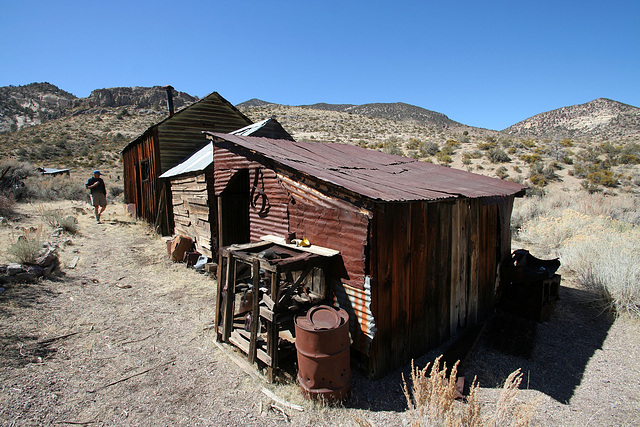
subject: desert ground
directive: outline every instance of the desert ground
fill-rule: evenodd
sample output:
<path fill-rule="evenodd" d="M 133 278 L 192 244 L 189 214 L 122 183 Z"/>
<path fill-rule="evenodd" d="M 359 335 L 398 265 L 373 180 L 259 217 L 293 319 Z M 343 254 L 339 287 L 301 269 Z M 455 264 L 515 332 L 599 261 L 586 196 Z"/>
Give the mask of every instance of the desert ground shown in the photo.
<path fill-rule="evenodd" d="M 0 424 L 7 426 L 44 425 L 131 426 L 294 425 L 407 425 L 411 420 L 402 390 L 402 375 L 411 371 L 408 365 L 375 382 L 367 379 L 354 367 L 353 396 L 342 405 L 328 406 L 304 400 L 294 379 L 286 376 L 279 384 L 267 384 L 261 372 L 248 372 L 236 362 L 241 359 L 231 347 L 215 344 L 213 326 L 216 285 L 213 278 L 168 259 L 165 240 L 128 215 L 123 204 L 110 203 L 100 224 L 96 223 L 89 205 L 70 201 L 44 205 L 23 203 L 16 206 L 17 215 L 0 228 L 0 263 L 6 263 L 6 247 L 24 228 L 37 227 L 46 239 L 59 245 L 61 274 L 32 283 L 0 284 Z M 511 371 L 520 368 L 523 375 L 519 400 L 537 403 L 534 425 L 571 426 L 640 425 L 640 321 L 626 314 L 616 318 L 588 306 L 584 292 L 573 281 L 570 272 L 560 270 L 563 277 L 559 303 L 549 321 L 528 327 L 529 335 L 514 335 L 512 350 L 497 351 L 491 340 L 500 332 L 499 323 L 489 324 L 462 369 L 468 383 L 476 376 L 481 385 L 480 401 L 489 411 L 498 399 L 501 384 Z M 39 212 L 54 207 L 78 218 L 78 234 L 51 236 L 52 229 L 42 221 Z M 450 342 L 415 361 L 421 367 L 445 351 Z"/>

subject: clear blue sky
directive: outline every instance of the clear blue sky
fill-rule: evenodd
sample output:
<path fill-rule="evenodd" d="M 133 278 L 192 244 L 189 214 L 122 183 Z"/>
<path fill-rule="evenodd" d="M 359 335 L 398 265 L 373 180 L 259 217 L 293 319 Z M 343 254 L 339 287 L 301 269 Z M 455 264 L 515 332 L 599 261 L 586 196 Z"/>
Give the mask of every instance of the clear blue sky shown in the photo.
<path fill-rule="evenodd" d="M 640 107 L 640 1 L 563 1 L 488 1 L 468 0 L 414 1 L 332 1 L 164 1 L 109 0 L 58 1 L 2 0 L 0 7 L 0 37 L 1 43 L 0 86 L 16 85 L 47 81 L 79 97 L 87 97 L 93 89 L 123 86 L 173 85 L 175 89 L 201 97 L 215 91 L 234 104 L 255 98 L 282 104 L 403 102 L 440 112 L 463 124 L 500 130 L 533 115 L 565 106 L 585 103 L 601 96 Z"/>

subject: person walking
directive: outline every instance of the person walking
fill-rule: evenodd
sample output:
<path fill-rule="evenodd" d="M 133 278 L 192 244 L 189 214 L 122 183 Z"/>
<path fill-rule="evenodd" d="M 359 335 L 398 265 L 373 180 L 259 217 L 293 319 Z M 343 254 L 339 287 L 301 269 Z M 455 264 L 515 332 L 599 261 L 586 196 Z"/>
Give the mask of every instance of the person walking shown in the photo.
<path fill-rule="evenodd" d="M 93 206 L 94 206 L 97 223 L 101 223 L 100 219 L 101 215 L 106 208 L 107 203 L 106 196 L 106 187 L 99 170 L 95 170 L 92 177 L 90 178 L 84 186 L 91 191 L 91 201 Z"/>

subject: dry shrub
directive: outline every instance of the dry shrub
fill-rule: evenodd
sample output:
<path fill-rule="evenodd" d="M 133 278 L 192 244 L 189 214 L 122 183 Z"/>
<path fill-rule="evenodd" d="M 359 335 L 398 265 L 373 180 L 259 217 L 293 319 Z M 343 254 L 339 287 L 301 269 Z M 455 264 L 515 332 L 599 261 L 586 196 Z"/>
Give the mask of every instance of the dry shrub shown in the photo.
<path fill-rule="evenodd" d="M 14 214 L 15 200 L 10 196 L 5 195 L 0 193 L 0 216 L 10 216 Z"/>
<path fill-rule="evenodd" d="M 4 196 L 16 201 L 20 201 L 29 197 L 28 193 L 28 189 L 25 184 L 25 180 L 38 174 L 34 166 L 27 162 L 22 162 L 11 159 L 5 159 L 0 162 L 0 191 Z"/>
<path fill-rule="evenodd" d="M 627 222 L 617 221 L 603 215 L 593 216 L 570 209 L 566 209 L 558 216 L 540 216 L 525 223 L 520 229 L 519 237 L 522 241 L 532 243 L 561 258 L 563 266 L 577 272 L 580 284 L 592 292 L 593 302 L 602 307 L 612 309 L 615 313 L 628 312 L 640 316 L 640 240 L 640 228 Z M 597 213 L 607 208 L 590 207 Z"/>
<path fill-rule="evenodd" d="M 572 237 L 591 225 L 596 221 L 601 222 L 607 220 L 603 217 L 595 217 L 580 213 L 571 209 L 565 209 L 560 217 L 546 216 L 540 216 L 523 224 L 518 234 L 519 239 L 524 242 L 534 243 L 548 249 L 557 249 L 563 245 L 566 240 Z"/>
<path fill-rule="evenodd" d="M 60 227 L 66 232 L 74 235 L 78 233 L 78 222 L 76 218 L 74 216 L 68 215 L 69 216 L 65 216 L 59 220 L 58 225 Z"/>
<path fill-rule="evenodd" d="M 410 388 L 403 374 L 403 388 L 406 400 L 409 408 L 411 425 L 416 426 L 446 426 L 455 427 L 462 426 L 466 427 L 479 426 L 525 426 L 529 425 L 535 413 L 538 402 L 523 403 L 517 400 L 522 376 L 519 369 L 512 373 L 505 382 L 503 389 L 493 412 L 486 412 L 479 401 L 479 385 L 475 379 L 472 384 L 465 404 L 456 401 L 456 381 L 458 361 L 454 366 L 448 377 L 446 363 L 441 368 L 440 363 L 442 355 L 433 362 L 433 368 L 429 371 L 430 363 L 421 370 L 414 366 L 412 360 L 411 386 Z"/>
<path fill-rule="evenodd" d="M 35 209 L 40 215 L 45 223 L 54 228 L 58 226 L 59 222 L 63 216 L 63 213 L 61 209 L 48 209 L 41 207 Z"/>
<path fill-rule="evenodd" d="M 34 199 L 47 201 L 68 200 L 87 200 L 88 194 L 83 182 L 73 179 L 65 175 L 52 177 L 42 176 L 33 176 L 26 179 L 25 181 L 30 198 Z"/>
<path fill-rule="evenodd" d="M 513 232 L 517 232 L 527 221 L 545 216 L 560 217 L 565 209 L 570 209 L 589 216 L 601 216 L 640 226 L 640 196 L 624 195 L 613 196 L 600 193 L 590 194 L 582 192 L 573 194 L 558 192 L 541 196 L 533 196 L 515 200 L 511 223 Z"/>
<path fill-rule="evenodd" d="M 20 264 L 31 264 L 35 262 L 43 245 L 43 240 L 40 228 L 35 230 L 25 230 L 21 235 L 14 239 L 13 239 L 6 251 L 9 259 Z"/>
<path fill-rule="evenodd" d="M 560 251 L 561 261 L 577 273 L 579 282 L 584 287 L 591 290 L 594 298 L 593 302 L 600 307 L 611 310 L 616 313 L 628 312 L 640 317 L 640 249 L 640 230 L 636 227 L 628 229 L 614 229 L 594 224 L 565 242 Z"/>
<path fill-rule="evenodd" d="M 77 234 L 78 230 L 78 222 L 75 216 L 69 215 L 65 215 L 62 209 L 57 208 L 53 209 L 49 209 L 44 206 L 39 206 L 36 210 L 42 218 L 45 223 L 55 229 L 61 228 L 62 230 L 71 234 Z"/>

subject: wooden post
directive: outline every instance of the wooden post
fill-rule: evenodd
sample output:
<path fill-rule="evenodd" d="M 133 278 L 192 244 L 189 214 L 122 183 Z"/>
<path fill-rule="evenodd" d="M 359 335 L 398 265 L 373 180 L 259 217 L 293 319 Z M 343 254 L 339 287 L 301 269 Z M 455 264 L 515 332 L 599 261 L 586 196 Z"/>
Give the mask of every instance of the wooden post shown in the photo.
<path fill-rule="evenodd" d="M 236 263 L 235 258 L 233 253 L 229 252 L 228 254 L 226 280 L 227 286 L 223 325 L 223 334 L 222 339 L 224 342 L 228 342 L 230 337 L 233 324 L 233 320 L 235 296 L 236 270 L 235 265 Z"/>
<path fill-rule="evenodd" d="M 253 298 L 252 313 L 251 332 L 248 355 L 248 361 L 252 364 L 256 361 L 257 347 L 257 341 L 259 330 L 260 312 L 259 308 L 260 296 L 259 285 L 260 287 L 260 263 L 258 259 L 254 259 L 252 271 L 253 277 Z"/>
<path fill-rule="evenodd" d="M 268 380 L 271 384 L 274 381 L 275 369 L 278 363 L 277 359 L 278 341 L 278 328 L 275 311 L 274 309 L 273 320 L 267 323 L 267 353 L 271 360 L 271 366 L 267 368 Z M 275 270 L 272 274 L 271 279 L 271 284 L 270 295 L 271 299 L 277 303 L 277 298 L 279 285 L 280 269 L 276 266 Z"/>
<path fill-rule="evenodd" d="M 216 341 L 221 341 L 222 337 L 223 325 L 223 315 L 222 315 L 225 311 L 222 305 L 222 296 L 224 285 L 227 275 L 227 270 L 228 260 L 222 252 L 220 252 L 219 259 L 218 271 L 217 280 L 217 286 L 215 322 L 216 332 Z"/>

